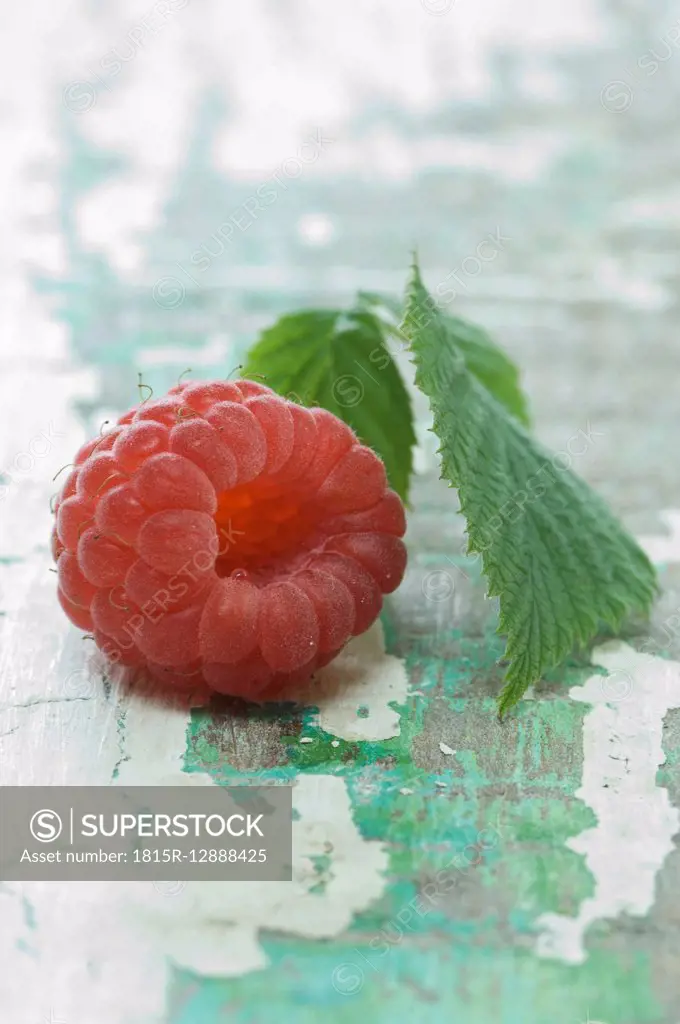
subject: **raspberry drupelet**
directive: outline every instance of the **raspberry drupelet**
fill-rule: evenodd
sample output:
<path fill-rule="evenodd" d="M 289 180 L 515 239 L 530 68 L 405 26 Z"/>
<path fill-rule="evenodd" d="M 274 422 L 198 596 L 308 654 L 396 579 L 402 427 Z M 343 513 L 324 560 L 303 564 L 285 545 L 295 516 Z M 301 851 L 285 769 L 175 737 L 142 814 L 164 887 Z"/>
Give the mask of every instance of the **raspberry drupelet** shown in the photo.
<path fill-rule="evenodd" d="M 404 508 L 400 499 L 388 486 L 382 461 L 338 418 L 322 408 L 307 409 L 285 399 L 259 383 L 247 380 L 177 384 L 164 398 L 147 400 L 122 416 L 112 431 L 82 446 L 55 505 L 53 549 L 58 575 L 58 596 L 65 613 L 76 626 L 92 633 L 100 650 L 114 663 L 146 668 L 153 677 L 176 687 L 204 683 L 216 691 L 257 701 L 278 699 L 333 659 L 351 637 L 364 632 L 379 616 L 383 596 L 401 583 L 406 564 Z"/>

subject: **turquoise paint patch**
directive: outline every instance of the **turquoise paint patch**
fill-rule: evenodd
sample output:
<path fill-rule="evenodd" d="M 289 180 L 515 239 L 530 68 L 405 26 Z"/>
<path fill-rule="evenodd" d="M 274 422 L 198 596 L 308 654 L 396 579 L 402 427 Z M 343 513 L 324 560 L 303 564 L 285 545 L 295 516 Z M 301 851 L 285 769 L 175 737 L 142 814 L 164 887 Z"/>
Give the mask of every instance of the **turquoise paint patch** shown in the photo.
<path fill-rule="evenodd" d="M 584 1024 L 588 1019 L 616 1024 L 660 1024 L 664 1018 L 651 990 L 651 972 L 648 956 L 635 948 L 626 955 L 595 952 L 585 966 L 576 969 L 538 960 L 526 950 L 488 943 L 488 937 L 466 936 L 462 944 L 444 942 L 435 934 L 424 947 L 419 937 L 402 938 L 386 949 L 361 942 L 314 943 L 263 936 L 262 944 L 273 965 L 267 969 L 234 980 L 200 980 L 185 972 L 176 972 L 171 997 L 173 1007 L 168 1024 L 212 1024 L 223 1019 L 238 1024 L 281 1024 L 282 1017 L 298 1024 L 318 1024 L 320 1017 L 333 1024 L 352 1024 L 361 1019 L 376 1024 L 439 1024 L 443 1022 L 479 1024 Z"/>
<path fill-rule="evenodd" d="M 311 723 L 312 713 L 288 710 L 286 721 L 315 741 L 301 746 L 298 734 L 284 735 L 288 777 L 298 774 L 340 774 L 346 779 L 356 825 L 365 839 L 386 843 L 389 855 L 386 888 L 380 899 L 355 916 L 350 933 L 358 945 L 395 946 L 408 925 L 409 943 L 422 940 L 428 947 L 487 947 L 487 968 L 492 969 L 508 944 L 520 940 L 533 946 L 535 918 L 548 910 L 570 914 L 592 891 L 592 880 L 581 858 L 563 845 L 570 836 L 593 824 L 592 812 L 572 796 L 580 774 L 567 760 L 562 775 L 544 770 L 544 762 L 579 737 L 584 709 L 578 704 L 537 703 L 522 707 L 513 722 L 517 737 L 513 763 L 499 762 L 491 749 L 473 750 L 471 739 L 437 774 L 412 766 L 412 744 L 423 728 L 426 706 L 422 700 L 410 700 L 402 713 L 400 737 L 376 743 L 337 743 Z M 491 650 L 466 642 L 467 661 L 444 666 L 438 696 L 451 706 L 451 694 L 467 692 L 461 699 L 473 721 L 494 712 L 493 700 L 477 701 L 470 691 L 475 673 L 494 658 Z M 189 770 L 213 770 L 214 747 L 213 722 L 203 711 L 194 713 L 186 761 Z M 254 772 L 240 772 L 219 764 L 219 781 L 253 780 Z M 526 792 L 521 802 L 498 795 L 499 782 Z M 329 999 L 343 1021 L 346 1006 L 327 993 L 323 1006 Z M 470 1004 L 448 1006 L 472 1020 Z M 304 957 L 316 962 L 316 955 L 306 951 Z M 307 973 L 304 987 L 315 986 Z M 302 969 L 296 954 L 290 962 Z M 414 792 L 401 795 L 404 786 Z M 268 717 L 271 711 L 253 712 Z"/>

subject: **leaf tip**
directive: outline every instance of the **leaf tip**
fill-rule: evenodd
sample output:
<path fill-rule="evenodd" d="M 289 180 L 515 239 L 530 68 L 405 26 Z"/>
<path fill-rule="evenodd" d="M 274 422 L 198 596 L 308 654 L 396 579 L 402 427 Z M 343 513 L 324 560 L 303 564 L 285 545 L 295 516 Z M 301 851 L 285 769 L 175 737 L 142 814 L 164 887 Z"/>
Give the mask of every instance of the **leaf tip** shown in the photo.
<path fill-rule="evenodd" d="M 505 688 L 498 697 L 497 700 L 497 715 L 499 723 L 503 724 L 509 711 L 518 703 L 517 699 L 505 694 Z"/>
<path fill-rule="evenodd" d="M 417 249 L 414 248 L 411 253 L 410 275 L 410 279 L 407 286 L 407 293 L 417 287 L 422 287 L 423 285 L 420 268 L 418 253 Z"/>

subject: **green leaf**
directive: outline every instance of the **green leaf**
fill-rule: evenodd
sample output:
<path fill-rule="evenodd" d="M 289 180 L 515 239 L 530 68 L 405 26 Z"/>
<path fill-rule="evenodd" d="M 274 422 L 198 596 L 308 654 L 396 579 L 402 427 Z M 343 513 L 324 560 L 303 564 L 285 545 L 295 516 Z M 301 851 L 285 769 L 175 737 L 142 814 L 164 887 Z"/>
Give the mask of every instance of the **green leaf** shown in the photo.
<path fill-rule="evenodd" d="M 648 612 L 656 591 L 656 574 L 649 560 L 597 495 L 557 457 L 552 457 L 475 377 L 466 364 L 457 334 L 424 287 L 416 264 L 408 288 L 404 326 L 416 363 L 416 382 L 429 398 L 434 417 L 434 429 L 441 442 L 442 476 L 458 489 L 461 509 L 467 521 L 468 551 L 480 553 L 490 596 L 500 596 L 499 633 L 507 635 L 506 659 L 510 662 L 498 704 L 501 715 L 519 700 L 526 688 L 567 656 L 574 646 L 591 640 L 603 622 L 616 629 L 631 611 Z M 582 431 L 578 451 L 584 452 L 591 439 Z"/>
<path fill-rule="evenodd" d="M 502 350 L 496 346 L 484 329 L 471 323 L 444 313 L 449 329 L 455 337 L 455 342 L 464 357 L 467 368 L 502 405 L 525 426 L 529 426 L 530 420 L 527 401 L 520 385 L 518 368 Z"/>
<path fill-rule="evenodd" d="M 350 312 L 331 310 L 308 310 L 282 317 L 274 326 L 265 331 L 249 352 L 243 376 L 258 377 L 280 394 L 309 406 L 320 405 L 343 419 L 357 434 L 363 443 L 371 447 L 383 460 L 391 487 L 406 501 L 412 468 L 412 447 L 416 442 L 410 398 L 399 371 L 384 341 L 384 329 L 379 319 L 369 311 L 359 306 Z"/>
<path fill-rule="evenodd" d="M 468 369 L 508 411 L 526 426 L 530 426 L 530 417 L 526 398 L 521 388 L 519 370 L 505 352 L 496 345 L 486 331 L 479 326 L 439 309 L 439 316 L 447 322 L 450 331 L 455 337 L 457 347 L 463 356 Z M 358 298 L 362 305 L 384 315 L 387 329 L 403 340 L 401 305 L 393 298 L 368 292 L 360 292 Z"/>

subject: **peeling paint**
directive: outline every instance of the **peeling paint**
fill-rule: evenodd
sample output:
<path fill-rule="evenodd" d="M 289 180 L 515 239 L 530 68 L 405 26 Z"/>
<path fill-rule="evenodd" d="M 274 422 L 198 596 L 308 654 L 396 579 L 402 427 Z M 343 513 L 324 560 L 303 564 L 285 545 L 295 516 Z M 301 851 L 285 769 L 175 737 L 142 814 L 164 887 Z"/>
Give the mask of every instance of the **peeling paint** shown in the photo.
<path fill-rule="evenodd" d="M 336 659 L 316 676 L 308 702 L 319 708 L 318 725 L 328 733 L 350 741 L 374 741 L 398 736 L 400 731 L 399 713 L 390 704 L 404 704 L 408 691 L 408 677 L 404 661 L 385 652 L 385 642 L 382 624 L 379 620 L 364 634 L 353 639 Z M 368 713 L 364 718 L 358 714 L 360 708 L 366 708 Z"/>
<path fill-rule="evenodd" d="M 193 882 L 165 888 L 148 883 L 81 883 L 75 887 L 67 884 L 37 883 L 0 890 L 0 906 L 10 927 L 2 930 L 8 943 L 21 935 L 36 948 L 39 961 L 21 959 L 26 990 L 40 992 L 36 971 L 48 972 L 51 999 L 67 1019 L 96 1019 L 102 1024 L 160 1024 L 166 1020 L 171 965 L 182 967 L 204 976 L 232 977 L 267 967 L 268 960 L 258 938 L 261 930 L 273 930 L 307 938 L 328 939 L 346 931 L 356 914 L 381 896 L 386 887 L 387 849 L 381 841 L 365 841 L 355 824 L 345 779 L 310 775 L 297 778 L 292 797 L 297 816 L 293 824 L 293 882 L 274 883 Z M 210 776 L 182 771 L 191 704 L 165 705 L 133 697 L 126 707 L 124 745 L 126 760 L 122 762 L 116 784 L 215 786 Z M 31 897 L 39 930 L 30 934 L 20 916 L 22 894 Z M 70 972 L 59 972 L 64 947 L 69 949 Z M 318 863 L 322 854 L 329 860 L 319 888 Z M 120 977 L 127 978 L 121 992 Z M 11 988 L 16 995 L 15 974 Z"/>
<path fill-rule="evenodd" d="M 293 805 L 299 816 L 293 827 L 293 881 L 257 883 L 189 883 L 176 898 L 159 901 L 156 894 L 140 888 L 134 895 L 142 898 L 127 906 L 131 929 L 143 928 L 150 937 L 149 948 L 160 949 L 176 965 L 205 976 L 234 977 L 268 966 L 267 956 L 258 941 L 259 930 L 272 930 L 314 939 L 329 939 L 349 928 L 355 915 L 384 893 L 388 852 L 381 842 L 363 840 L 354 822 L 348 791 L 343 779 L 329 776 L 299 776 L 294 787 Z M 319 889 L 318 857 L 328 855 L 329 867 L 323 871 L 323 888 Z"/>
<path fill-rule="evenodd" d="M 149 955 L 158 950 L 175 964 L 204 975 L 234 976 L 266 967 L 266 956 L 257 939 L 260 929 L 271 929 L 314 938 L 330 938 L 348 928 L 355 914 L 381 895 L 386 884 L 383 874 L 387 866 L 387 852 L 382 843 L 364 841 L 354 822 L 345 780 L 330 776 L 299 776 L 293 791 L 293 805 L 298 815 L 293 825 L 293 882 L 237 883 L 221 882 L 189 883 L 173 898 L 160 899 L 154 887 L 141 885 L 129 887 L 125 903 L 121 908 L 124 927 L 147 933 Z M 134 702 L 129 706 L 126 721 L 126 748 L 128 756 L 117 781 L 121 784 L 215 785 L 209 776 L 181 771 L 192 701 L 170 707 L 147 702 Z M 330 857 L 323 892 L 311 892 L 320 882 L 315 860 L 324 853 Z"/>
<path fill-rule="evenodd" d="M 666 761 L 662 743 L 663 718 L 669 709 L 680 707 L 680 663 L 637 652 L 623 642 L 612 642 L 598 647 L 592 654 L 592 664 L 606 668 L 608 675 L 591 675 L 584 685 L 570 689 L 571 698 L 593 705 L 583 720 L 583 783 L 575 794 L 597 815 L 597 825 L 568 840 L 567 847 L 583 855 L 594 880 L 594 894 L 582 902 L 576 917 L 547 913 L 536 920 L 540 932 L 536 947 L 537 955 L 579 965 L 587 959 L 584 939 L 589 926 L 596 921 L 615 918 L 624 913 L 644 917 L 654 904 L 656 876 L 673 848 L 673 838 L 680 826 L 680 815 L 670 802 L 668 791 L 657 785 L 657 769 Z"/>

